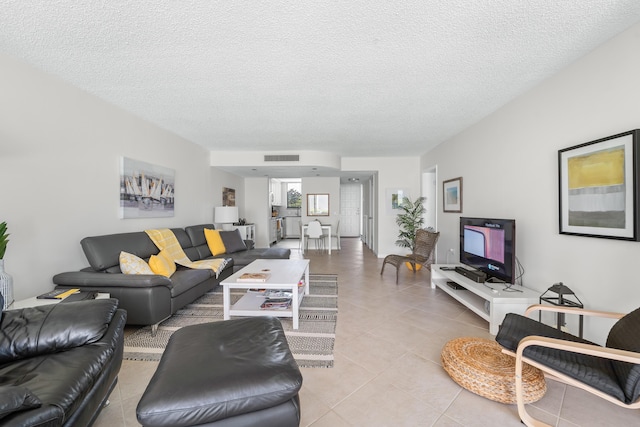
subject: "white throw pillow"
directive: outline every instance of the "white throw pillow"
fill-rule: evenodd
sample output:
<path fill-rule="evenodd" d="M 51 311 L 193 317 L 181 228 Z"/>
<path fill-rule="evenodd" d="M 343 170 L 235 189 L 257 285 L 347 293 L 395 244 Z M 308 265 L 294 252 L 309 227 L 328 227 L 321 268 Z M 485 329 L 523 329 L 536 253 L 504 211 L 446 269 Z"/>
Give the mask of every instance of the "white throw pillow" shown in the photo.
<path fill-rule="evenodd" d="M 155 274 L 151 269 L 149 265 L 142 259 L 132 254 L 122 251 L 119 256 L 120 270 L 125 274 L 148 274 L 152 275 Z"/>

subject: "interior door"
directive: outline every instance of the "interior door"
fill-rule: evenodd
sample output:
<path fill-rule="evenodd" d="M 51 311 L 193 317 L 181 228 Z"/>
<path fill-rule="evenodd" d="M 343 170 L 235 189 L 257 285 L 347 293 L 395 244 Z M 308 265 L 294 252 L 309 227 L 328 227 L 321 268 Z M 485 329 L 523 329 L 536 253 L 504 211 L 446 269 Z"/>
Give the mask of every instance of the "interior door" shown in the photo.
<path fill-rule="evenodd" d="M 342 237 L 360 237 L 361 233 L 361 225 L 362 221 L 361 212 L 361 192 L 362 194 L 361 184 L 341 184 L 340 189 L 340 233 Z"/>

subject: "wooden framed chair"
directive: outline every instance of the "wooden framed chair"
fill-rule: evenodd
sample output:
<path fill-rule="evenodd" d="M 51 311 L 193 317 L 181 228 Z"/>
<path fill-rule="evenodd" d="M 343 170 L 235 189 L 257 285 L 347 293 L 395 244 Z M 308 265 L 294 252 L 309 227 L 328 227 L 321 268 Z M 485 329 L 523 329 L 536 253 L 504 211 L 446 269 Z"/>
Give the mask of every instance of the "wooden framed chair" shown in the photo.
<path fill-rule="evenodd" d="M 398 283 L 399 267 L 406 262 L 407 262 L 411 265 L 414 275 L 416 271 L 416 265 L 419 265 L 429 269 L 432 262 L 432 254 L 440 234 L 439 232 L 433 232 L 423 229 L 419 229 L 416 233 L 416 239 L 413 253 L 406 255 L 396 255 L 392 254 L 385 257 L 380 274 L 382 275 L 386 264 L 390 264 L 396 267 L 396 284 Z"/>
<path fill-rule="evenodd" d="M 534 305 L 527 309 L 524 316 L 511 313 L 506 316 L 495 339 L 504 348 L 503 352 L 516 357 L 515 381 L 518 412 L 522 422 L 528 426 L 547 426 L 547 424 L 535 419 L 528 414 L 524 403 L 522 378 L 523 364 L 526 363 L 540 369 L 548 376 L 584 390 L 617 405 L 631 409 L 640 408 L 640 307 L 628 314 L 613 313 L 569 307 Z M 610 330 L 604 347 L 539 322 L 528 317 L 533 311 L 547 311 L 559 313 L 570 313 L 614 319 L 619 319 Z"/>

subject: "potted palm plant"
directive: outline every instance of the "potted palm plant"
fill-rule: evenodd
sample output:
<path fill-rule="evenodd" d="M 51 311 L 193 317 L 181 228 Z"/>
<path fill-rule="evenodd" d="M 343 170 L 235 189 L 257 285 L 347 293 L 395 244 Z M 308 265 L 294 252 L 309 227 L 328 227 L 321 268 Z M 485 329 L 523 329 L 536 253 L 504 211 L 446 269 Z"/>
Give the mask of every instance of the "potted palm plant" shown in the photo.
<path fill-rule="evenodd" d="M 5 222 L 0 223 L 0 292 L 4 300 L 2 310 L 4 310 L 13 303 L 13 281 L 11 276 L 4 271 L 4 257 L 9 239 L 8 240 L 7 225 L 6 221 Z"/>
<path fill-rule="evenodd" d="M 415 248 L 415 243 L 416 233 L 418 229 L 422 228 L 424 221 L 423 215 L 426 211 L 424 204 L 426 197 L 420 197 L 412 202 L 408 197 L 404 197 L 402 202 L 399 206 L 399 208 L 402 212 L 397 215 L 396 222 L 400 229 L 396 246 L 407 248 L 413 252 Z M 408 263 L 407 267 L 411 269 L 411 267 Z"/>

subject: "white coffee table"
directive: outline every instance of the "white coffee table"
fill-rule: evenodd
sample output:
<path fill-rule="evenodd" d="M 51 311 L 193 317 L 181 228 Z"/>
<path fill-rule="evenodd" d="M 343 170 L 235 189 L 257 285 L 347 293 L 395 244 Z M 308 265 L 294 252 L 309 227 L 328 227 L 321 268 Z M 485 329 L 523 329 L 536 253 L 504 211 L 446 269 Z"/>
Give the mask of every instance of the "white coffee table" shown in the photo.
<path fill-rule="evenodd" d="M 223 289 L 223 299 L 224 319 L 228 320 L 232 316 L 261 316 L 292 317 L 294 330 L 299 328 L 299 308 L 304 295 L 309 295 L 309 260 L 269 259 L 258 259 L 221 282 Z M 248 292 L 237 302 L 231 307 L 231 289 L 252 289 L 250 288 L 269 289 L 280 289 L 293 292 L 291 308 L 278 310 L 268 310 L 259 308 L 266 298 L 259 292 Z M 258 273 L 269 269 L 270 276 L 266 282 L 236 282 L 243 273 Z M 299 282 L 304 277 L 304 286 L 298 287 Z"/>

